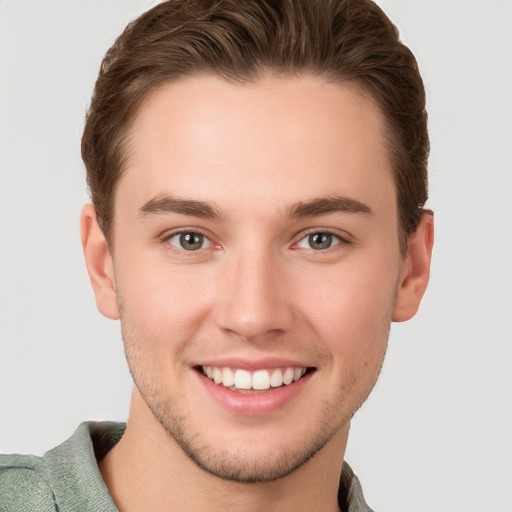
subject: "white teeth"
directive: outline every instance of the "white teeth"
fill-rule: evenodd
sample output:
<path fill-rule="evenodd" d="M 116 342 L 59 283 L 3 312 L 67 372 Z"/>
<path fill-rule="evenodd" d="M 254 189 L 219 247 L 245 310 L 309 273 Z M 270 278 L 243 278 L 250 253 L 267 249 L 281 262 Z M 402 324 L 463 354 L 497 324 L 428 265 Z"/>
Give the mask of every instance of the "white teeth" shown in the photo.
<path fill-rule="evenodd" d="M 242 390 L 267 390 L 271 387 L 275 388 L 297 382 L 306 372 L 306 368 L 302 367 L 293 367 L 257 370 L 252 373 L 246 370 L 240 369 L 234 369 L 226 367 L 202 366 L 203 373 L 211 380 L 226 387 Z"/>
<path fill-rule="evenodd" d="M 238 369 L 235 373 L 234 386 L 238 389 L 251 389 L 251 373 L 245 370 Z"/>
<path fill-rule="evenodd" d="M 295 371 L 291 368 L 287 368 L 283 375 L 283 384 L 288 385 L 292 383 L 293 381 Z"/>
<path fill-rule="evenodd" d="M 277 369 L 272 372 L 272 374 L 270 378 L 270 385 L 273 387 L 279 387 L 283 385 L 283 375 L 281 369 Z"/>
<path fill-rule="evenodd" d="M 298 381 L 301 377 L 305 374 L 306 370 L 305 368 L 296 368 L 294 372 L 294 382 Z"/>
<path fill-rule="evenodd" d="M 213 379 L 216 384 L 218 384 L 222 382 L 222 373 L 220 369 L 216 367 L 213 370 Z"/>
<path fill-rule="evenodd" d="M 228 386 L 233 386 L 235 382 L 235 377 L 233 372 L 230 368 L 226 367 L 222 369 L 222 382 L 223 386 L 230 387 Z"/>
<path fill-rule="evenodd" d="M 252 379 L 252 388 L 258 390 L 262 390 L 269 389 L 270 385 L 270 378 L 268 370 L 258 370 L 253 374 Z"/>

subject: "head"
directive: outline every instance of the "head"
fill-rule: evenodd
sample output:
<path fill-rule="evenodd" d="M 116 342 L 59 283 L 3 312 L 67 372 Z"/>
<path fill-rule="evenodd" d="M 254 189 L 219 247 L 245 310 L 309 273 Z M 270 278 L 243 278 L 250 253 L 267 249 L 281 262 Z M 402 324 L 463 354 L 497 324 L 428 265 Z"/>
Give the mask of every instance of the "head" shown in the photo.
<path fill-rule="evenodd" d="M 408 48 L 400 42 L 397 29 L 372 0 L 359 0 L 209 1 L 175 0 L 160 3 L 128 26 L 105 56 L 97 81 L 87 117 L 82 143 L 82 155 L 87 171 L 87 180 L 100 225 L 107 240 L 111 243 L 115 192 L 129 154 L 127 135 L 140 106 L 149 94 L 165 84 L 206 73 L 218 76 L 232 83 L 256 83 L 263 75 L 296 76 L 312 74 L 335 83 L 352 85 L 368 95 L 380 109 L 385 121 L 385 135 L 394 174 L 399 220 L 400 245 L 404 253 L 407 248 L 407 238 L 419 224 L 427 197 L 427 163 L 429 148 L 424 89 L 415 58 Z"/>
<path fill-rule="evenodd" d="M 120 318 L 127 357 L 136 386 L 131 412 L 148 432 L 156 424 L 199 467 L 222 478 L 242 482 L 268 481 L 283 477 L 325 454 L 327 445 L 343 452 L 350 419 L 372 390 L 383 362 L 391 320 L 404 321 L 415 314 L 427 283 L 432 241 L 432 218 L 421 209 L 426 198 L 426 161 L 428 149 L 423 87 L 413 56 L 398 40 L 396 29 L 374 3 L 364 0 L 230 1 L 164 1 L 130 25 L 107 54 L 100 73 L 84 131 L 83 150 L 94 207 L 85 207 L 82 220 L 84 250 L 99 309 L 109 318 Z"/>

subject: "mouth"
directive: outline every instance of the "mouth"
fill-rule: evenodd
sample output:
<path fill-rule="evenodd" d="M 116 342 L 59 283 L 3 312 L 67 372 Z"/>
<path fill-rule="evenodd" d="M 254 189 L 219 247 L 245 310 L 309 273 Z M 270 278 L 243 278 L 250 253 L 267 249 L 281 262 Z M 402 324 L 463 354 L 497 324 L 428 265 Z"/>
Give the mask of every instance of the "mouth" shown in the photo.
<path fill-rule="evenodd" d="M 264 392 L 274 388 L 281 388 L 297 382 L 307 374 L 312 372 L 315 368 L 301 367 L 286 367 L 278 368 L 260 369 L 253 371 L 228 367 L 206 366 L 199 366 L 197 369 L 206 377 L 216 384 L 237 392 L 245 393 Z"/>

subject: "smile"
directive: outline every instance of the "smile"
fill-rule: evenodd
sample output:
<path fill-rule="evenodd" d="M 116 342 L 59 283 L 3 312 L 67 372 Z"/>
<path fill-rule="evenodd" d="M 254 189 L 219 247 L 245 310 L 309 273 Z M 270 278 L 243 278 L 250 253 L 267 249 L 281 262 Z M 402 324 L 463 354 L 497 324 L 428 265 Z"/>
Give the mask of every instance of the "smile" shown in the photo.
<path fill-rule="evenodd" d="M 305 375 L 308 369 L 304 367 L 293 367 L 264 369 L 260 369 L 253 372 L 242 369 L 233 369 L 229 367 L 201 366 L 200 368 L 203 374 L 209 379 L 218 384 L 235 391 L 254 390 L 260 391 L 285 386 L 298 381 Z"/>

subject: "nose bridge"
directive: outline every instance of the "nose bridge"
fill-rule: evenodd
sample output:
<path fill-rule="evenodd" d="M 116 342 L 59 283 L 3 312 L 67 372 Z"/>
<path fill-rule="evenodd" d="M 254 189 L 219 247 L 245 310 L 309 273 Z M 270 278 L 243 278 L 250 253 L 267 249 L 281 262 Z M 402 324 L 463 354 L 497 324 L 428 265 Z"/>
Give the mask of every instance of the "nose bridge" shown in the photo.
<path fill-rule="evenodd" d="M 220 298 L 218 312 L 218 320 L 220 328 L 233 332 L 246 339 L 255 339 L 273 333 L 283 332 L 289 328 L 292 313 L 286 295 L 285 276 L 282 271 L 279 259 L 267 243 L 251 243 L 243 244 L 236 250 L 231 251 L 226 260 L 223 271 L 223 282 L 219 283 Z"/>

